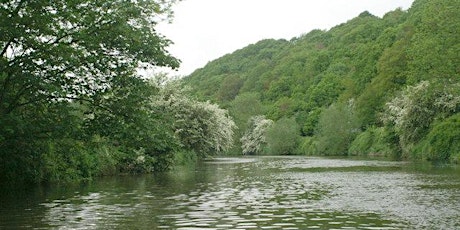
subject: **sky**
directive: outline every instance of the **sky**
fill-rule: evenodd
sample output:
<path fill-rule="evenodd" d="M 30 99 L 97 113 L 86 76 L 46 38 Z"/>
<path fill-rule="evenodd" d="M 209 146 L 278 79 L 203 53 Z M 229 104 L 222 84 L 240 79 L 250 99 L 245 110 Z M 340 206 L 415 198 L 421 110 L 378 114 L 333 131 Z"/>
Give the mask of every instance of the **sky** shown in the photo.
<path fill-rule="evenodd" d="M 307 33 L 314 29 L 327 30 L 358 16 L 361 12 L 368 11 L 374 15 L 381 17 L 386 13 L 400 7 L 405 10 L 409 8 L 414 0 L 183 0 L 173 5 L 174 17 L 171 23 L 160 23 L 156 28 L 159 33 L 165 36 L 174 43 L 167 49 L 172 55 L 181 60 L 181 67 L 175 71 L 161 70 L 177 76 L 185 76 L 197 69 L 203 67 L 210 61 L 264 39 L 290 39 Z"/>

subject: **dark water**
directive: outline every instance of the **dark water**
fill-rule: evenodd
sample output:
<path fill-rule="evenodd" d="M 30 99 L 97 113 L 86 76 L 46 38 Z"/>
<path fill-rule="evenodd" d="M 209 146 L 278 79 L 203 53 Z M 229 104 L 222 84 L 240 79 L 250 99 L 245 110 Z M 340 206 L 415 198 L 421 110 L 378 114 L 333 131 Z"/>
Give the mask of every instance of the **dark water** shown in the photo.
<path fill-rule="evenodd" d="M 0 200 L 0 229 L 189 229 L 460 229 L 460 169 L 449 167 L 433 167 L 400 162 L 294 157 L 264 157 L 260 158 L 220 158 L 200 164 L 195 168 L 179 169 L 160 175 L 128 176 L 99 179 L 87 185 L 42 187 L 19 191 L 2 192 Z"/>

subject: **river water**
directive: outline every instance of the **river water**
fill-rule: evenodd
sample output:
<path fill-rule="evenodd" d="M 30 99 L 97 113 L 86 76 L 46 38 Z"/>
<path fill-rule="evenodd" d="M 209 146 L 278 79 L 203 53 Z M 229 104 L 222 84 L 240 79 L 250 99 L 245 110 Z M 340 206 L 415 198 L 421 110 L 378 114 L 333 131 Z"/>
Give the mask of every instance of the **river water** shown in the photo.
<path fill-rule="evenodd" d="M 403 162 L 301 157 L 257 157 L 251 158 L 219 158 L 201 163 L 192 168 L 180 168 L 167 173 L 152 175 L 107 177 L 83 185 L 36 187 L 31 189 L 2 192 L 0 200 L 0 229 L 460 229 L 460 171 L 459 167 L 421 165 Z"/>

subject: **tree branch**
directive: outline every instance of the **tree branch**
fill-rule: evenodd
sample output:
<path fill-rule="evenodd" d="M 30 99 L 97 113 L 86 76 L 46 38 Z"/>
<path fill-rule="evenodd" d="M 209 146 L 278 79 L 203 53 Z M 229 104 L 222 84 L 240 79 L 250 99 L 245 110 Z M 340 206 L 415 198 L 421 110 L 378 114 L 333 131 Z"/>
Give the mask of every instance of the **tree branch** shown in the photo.
<path fill-rule="evenodd" d="M 6 44 L 2 50 L 1 54 L 0 55 L 1 56 L 5 55 L 5 54 L 7 51 L 10 45 L 14 40 L 14 38 L 11 38 Z"/>

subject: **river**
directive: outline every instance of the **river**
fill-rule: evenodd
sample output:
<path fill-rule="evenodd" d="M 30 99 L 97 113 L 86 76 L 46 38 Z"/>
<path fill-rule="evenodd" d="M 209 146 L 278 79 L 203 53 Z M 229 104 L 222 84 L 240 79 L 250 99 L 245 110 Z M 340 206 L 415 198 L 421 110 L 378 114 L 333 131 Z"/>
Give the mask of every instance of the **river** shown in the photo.
<path fill-rule="evenodd" d="M 35 187 L 28 189 L 2 192 L 0 200 L 0 229 L 460 229 L 460 168 L 453 166 L 435 166 L 405 162 L 309 157 L 248 157 L 244 158 L 218 158 L 200 163 L 194 168 L 178 168 L 166 173 L 149 175 L 106 177 L 82 185 Z"/>

